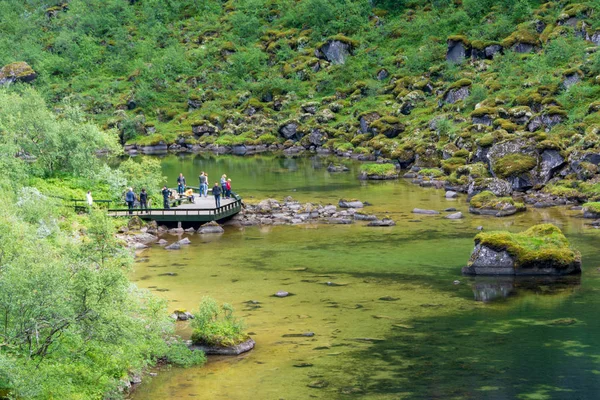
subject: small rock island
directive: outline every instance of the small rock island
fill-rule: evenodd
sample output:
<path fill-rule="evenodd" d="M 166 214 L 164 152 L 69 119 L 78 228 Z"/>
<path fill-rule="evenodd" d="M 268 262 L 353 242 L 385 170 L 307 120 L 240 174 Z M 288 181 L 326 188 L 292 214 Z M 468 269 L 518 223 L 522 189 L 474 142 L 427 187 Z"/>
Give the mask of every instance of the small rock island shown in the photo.
<path fill-rule="evenodd" d="M 475 238 L 475 247 L 472 253 L 467 266 L 462 269 L 462 273 L 466 275 L 564 275 L 581 273 L 581 256 L 579 252 L 571 248 L 568 241 L 559 228 L 551 224 L 540 224 L 532 227 L 523 232 L 515 233 L 503 231 L 479 233 Z"/>

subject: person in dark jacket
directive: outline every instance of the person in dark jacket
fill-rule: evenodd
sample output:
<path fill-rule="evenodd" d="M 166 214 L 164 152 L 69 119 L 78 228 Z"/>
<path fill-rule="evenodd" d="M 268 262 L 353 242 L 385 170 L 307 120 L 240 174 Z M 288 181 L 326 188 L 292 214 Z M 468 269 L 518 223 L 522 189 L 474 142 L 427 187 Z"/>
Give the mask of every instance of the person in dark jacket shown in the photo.
<path fill-rule="evenodd" d="M 129 214 L 131 215 L 133 210 L 136 198 L 136 196 L 132 188 L 129 188 L 128 192 L 126 193 L 125 200 L 128 206 L 129 210 Z"/>
<path fill-rule="evenodd" d="M 215 182 L 215 184 L 213 188 L 212 187 L 212 192 L 215 199 L 215 203 L 217 208 L 221 207 L 220 206 L 220 198 L 222 191 L 221 187 L 220 187 L 218 182 Z"/>
<path fill-rule="evenodd" d="M 145 189 L 146 188 L 142 188 L 140 194 L 139 193 L 140 210 L 145 210 L 146 213 L 148 213 L 148 195 Z"/>
<path fill-rule="evenodd" d="M 178 178 L 177 179 L 178 188 L 178 192 L 181 196 L 184 193 L 186 185 L 186 180 L 182 173 L 180 173 Z"/>
<path fill-rule="evenodd" d="M 166 209 L 170 209 L 169 200 L 169 199 L 171 195 L 171 191 L 165 186 L 163 186 L 161 193 L 163 196 L 163 208 Z"/>

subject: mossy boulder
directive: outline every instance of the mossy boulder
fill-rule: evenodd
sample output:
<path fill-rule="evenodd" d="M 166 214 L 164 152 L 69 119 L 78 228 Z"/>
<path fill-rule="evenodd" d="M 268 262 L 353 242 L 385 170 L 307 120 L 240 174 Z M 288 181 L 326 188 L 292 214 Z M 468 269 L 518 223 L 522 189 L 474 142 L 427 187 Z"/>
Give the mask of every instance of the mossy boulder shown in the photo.
<path fill-rule="evenodd" d="M 537 163 L 537 159 L 534 157 L 529 155 L 518 153 L 512 153 L 496 160 L 495 161 L 492 168 L 495 175 L 501 178 L 507 178 L 512 176 L 516 176 L 529 171 L 536 167 Z"/>
<path fill-rule="evenodd" d="M 463 274 L 474 275 L 564 275 L 581 273 L 581 256 L 579 252 L 571 248 L 568 241 L 559 228 L 551 224 L 541 224 L 532 227 L 523 232 L 517 233 L 512 233 L 504 231 L 479 233 L 475 238 L 475 247 L 472 253 L 467 266 L 462 270 Z"/>
<path fill-rule="evenodd" d="M 359 179 L 364 180 L 385 180 L 394 179 L 398 178 L 398 173 L 394 164 L 376 164 L 372 163 L 370 164 L 363 164 L 360 169 Z"/>
<path fill-rule="evenodd" d="M 478 215 L 492 215 L 498 217 L 503 217 L 513 215 L 518 212 L 525 211 L 526 207 L 523 203 L 517 202 L 512 197 L 499 197 L 490 191 L 484 191 L 471 198 L 469 206 L 469 212 Z"/>
<path fill-rule="evenodd" d="M 584 218 L 596 219 L 600 219 L 600 202 L 588 202 L 590 203 L 585 203 L 583 206 L 583 214 Z"/>
<path fill-rule="evenodd" d="M 30 82 L 34 80 L 37 76 L 37 74 L 30 65 L 25 62 L 17 62 L 6 65 L 0 69 L 0 85 L 10 84 L 16 82 Z"/>
<path fill-rule="evenodd" d="M 398 118 L 391 116 L 386 116 L 374 121 L 370 125 L 371 130 L 375 135 L 382 134 L 389 138 L 395 138 L 406 129 L 405 125 L 401 123 Z"/>
<path fill-rule="evenodd" d="M 443 102 L 453 104 L 459 101 L 464 100 L 470 95 L 470 89 L 472 81 L 468 79 L 460 79 L 449 86 L 443 96 Z"/>

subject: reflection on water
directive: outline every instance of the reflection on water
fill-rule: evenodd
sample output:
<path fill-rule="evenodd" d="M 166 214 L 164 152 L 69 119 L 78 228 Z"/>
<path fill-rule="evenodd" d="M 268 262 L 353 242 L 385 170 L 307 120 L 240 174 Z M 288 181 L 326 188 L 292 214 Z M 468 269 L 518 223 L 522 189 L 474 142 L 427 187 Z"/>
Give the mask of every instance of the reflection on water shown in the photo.
<path fill-rule="evenodd" d="M 521 294 L 535 294 L 544 295 L 569 294 L 578 289 L 581 284 L 581 275 L 574 276 L 497 276 L 477 277 L 473 278 L 472 287 L 475 301 L 489 302 Z"/>
<path fill-rule="evenodd" d="M 182 171 L 190 181 L 201 168 L 214 178 L 226 172 L 243 199 L 254 201 L 270 196 L 280 199 L 289 195 L 299 200 L 334 204 L 341 198 L 356 198 L 374 204 L 364 209 L 368 214 L 390 215 L 398 224 L 391 228 L 368 228 L 361 223 L 345 226 L 313 225 L 228 228 L 222 236 L 187 235 L 193 243 L 174 253 L 155 246 L 140 255 L 144 260 L 136 264 L 130 279 L 168 300 L 171 308 L 194 309 L 205 294 L 232 305 L 245 320 L 258 346 L 241 358 L 211 358 L 206 367 L 186 369 L 170 368 L 147 380 L 137 389 L 133 399 L 332 399 L 594 399 L 600 391 L 600 319 L 596 317 L 600 302 L 600 256 L 597 245 L 600 232 L 584 227 L 581 219 L 570 218 L 572 212 L 561 209 L 533 209 L 507 219 L 469 215 L 465 199 L 449 202 L 442 191 L 418 188 L 403 180 L 387 182 L 360 182 L 355 178 L 359 165 L 348 161 L 349 173 L 327 173 L 328 158 L 170 156 L 163 158 L 164 173 L 173 179 Z M 477 227 L 518 231 L 540 222 L 556 223 L 583 256 L 583 276 L 557 279 L 497 279 L 461 277 L 460 272 L 472 250 Z M 460 221 L 445 220 L 442 215 L 416 216 L 410 212 L 414 207 L 441 210 L 454 206 L 466 216 Z M 295 295 L 280 299 L 271 296 L 282 289 Z M 190 336 L 187 323 L 178 323 L 180 334 Z M 311 338 L 296 335 L 313 331 Z M 179 238 L 165 234 L 169 242 Z"/>

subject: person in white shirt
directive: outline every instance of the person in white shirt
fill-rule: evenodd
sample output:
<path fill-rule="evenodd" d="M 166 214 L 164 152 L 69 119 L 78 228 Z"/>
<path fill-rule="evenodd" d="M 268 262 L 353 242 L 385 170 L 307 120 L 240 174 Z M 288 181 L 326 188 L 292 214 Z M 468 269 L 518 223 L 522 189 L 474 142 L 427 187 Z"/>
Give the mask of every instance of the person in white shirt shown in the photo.
<path fill-rule="evenodd" d="M 88 191 L 86 196 L 87 202 L 90 207 L 93 205 L 93 200 L 92 196 L 91 191 Z"/>

